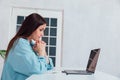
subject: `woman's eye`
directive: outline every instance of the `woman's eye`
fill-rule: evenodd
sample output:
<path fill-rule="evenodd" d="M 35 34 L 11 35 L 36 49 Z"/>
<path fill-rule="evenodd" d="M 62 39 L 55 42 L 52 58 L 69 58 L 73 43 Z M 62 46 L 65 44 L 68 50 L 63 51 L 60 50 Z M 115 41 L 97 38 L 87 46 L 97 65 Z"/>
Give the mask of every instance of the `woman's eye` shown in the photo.
<path fill-rule="evenodd" d="M 40 29 L 40 31 L 43 31 L 43 29 Z"/>

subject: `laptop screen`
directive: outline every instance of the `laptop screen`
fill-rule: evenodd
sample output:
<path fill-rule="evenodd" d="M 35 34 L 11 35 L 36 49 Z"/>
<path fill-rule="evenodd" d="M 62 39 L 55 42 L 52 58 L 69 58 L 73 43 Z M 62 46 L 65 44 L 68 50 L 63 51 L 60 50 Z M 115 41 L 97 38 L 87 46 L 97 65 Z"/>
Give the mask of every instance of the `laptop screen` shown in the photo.
<path fill-rule="evenodd" d="M 87 66 L 86 71 L 91 72 L 93 72 L 94 74 L 96 67 L 96 66 L 98 59 L 100 51 L 100 47 L 99 49 L 95 49 L 91 50 L 91 51 L 88 62 Z"/>

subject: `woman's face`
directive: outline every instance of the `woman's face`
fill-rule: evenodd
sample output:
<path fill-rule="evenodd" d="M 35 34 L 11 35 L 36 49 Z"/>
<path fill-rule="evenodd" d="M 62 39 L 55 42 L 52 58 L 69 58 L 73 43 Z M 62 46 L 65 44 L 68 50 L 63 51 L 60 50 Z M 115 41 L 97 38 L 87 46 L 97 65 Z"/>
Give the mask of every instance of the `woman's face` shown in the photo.
<path fill-rule="evenodd" d="M 44 35 L 44 31 L 46 27 L 46 24 L 44 24 L 40 26 L 27 38 L 30 40 L 32 39 L 36 41 L 40 40 Z"/>

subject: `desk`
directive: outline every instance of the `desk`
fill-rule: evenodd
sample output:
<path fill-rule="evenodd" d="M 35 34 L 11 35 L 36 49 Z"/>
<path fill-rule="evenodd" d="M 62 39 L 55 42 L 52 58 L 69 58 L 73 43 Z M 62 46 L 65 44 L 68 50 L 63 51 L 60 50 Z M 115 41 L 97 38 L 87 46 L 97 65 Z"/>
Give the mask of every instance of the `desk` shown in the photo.
<path fill-rule="evenodd" d="M 120 80 L 120 78 L 118 78 L 116 77 L 102 72 L 96 71 L 95 74 L 91 75 L 66 75 L 65 73 L 57 72 L 56 72 L 52 71 L 54 72 L 44 73 L 46 74 L 33 75 L 27 79 L 25 80 Z"/>

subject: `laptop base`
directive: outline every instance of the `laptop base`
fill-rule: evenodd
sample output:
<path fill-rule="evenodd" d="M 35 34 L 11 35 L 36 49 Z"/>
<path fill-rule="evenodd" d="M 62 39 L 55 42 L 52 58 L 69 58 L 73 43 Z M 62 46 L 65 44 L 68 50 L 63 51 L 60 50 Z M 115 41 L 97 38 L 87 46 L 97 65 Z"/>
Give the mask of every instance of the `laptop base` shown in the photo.
<path fill-rule="evenodd" d="M 62 73 L 66 73 L 66 75 L 70 74 L 74 74 L 77 75 L 75 74 L 80 75 L 92 75 L 93 73 L 94 72 L 89 72 L 85 70 L 65 70 L 63 71 L 62 72 Z"/>

